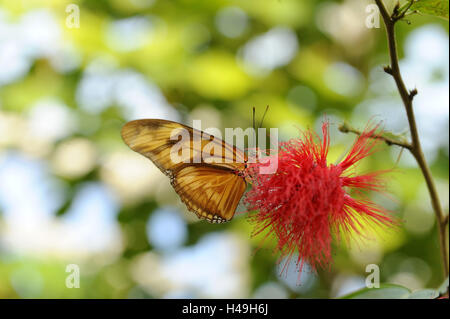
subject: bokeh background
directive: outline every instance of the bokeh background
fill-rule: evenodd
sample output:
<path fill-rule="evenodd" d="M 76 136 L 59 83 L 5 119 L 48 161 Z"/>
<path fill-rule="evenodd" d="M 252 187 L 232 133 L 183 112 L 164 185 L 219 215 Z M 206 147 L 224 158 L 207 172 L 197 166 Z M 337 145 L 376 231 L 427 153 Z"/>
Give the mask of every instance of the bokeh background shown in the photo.
<path fill-rule="evenodd" d="M 342 134 L 336 128 L 345 120 L 360 129 L 371 119 L 382 121 L 384 128 L 403 135 L 407 130 L 407 121 L 393 81 L 381 69 L 388 60 L 384 30 L 365 26 L 367 1 L 263 0 L 95 0 L 75 1 L 53 0 L 0 0 L 0 298 L 253 298 L 321 298 L 338 297 L 364 286 L 366 264 L 374 263 L 380 266 L 382 282 L 397 283 L 412 289 L 437 286 L 443 281 L 435 219 L 422 176 L 411 156 L 397 148 L 385 146 L 361 166 L 361 170 L 397 168 L 389 177 L 389 195 L 373 198 L 405 221 L 398 231 L 380 234 L 379 238 L 360 245 L 336 247 L 332 269 L 314 273 L 306 266 L 299 282 L 294 266 L 282 277 L 269 244 L 255 253 L 261 238 L 251 238 L 252 226 L 241 212 L 229 224 L 217 225 L 200 222 L 181 203 L 168 181 L 150 161 L 128 149 L 121 140 L 120 128 L 127 121 L 140 118 L 164 118 L 189 124 L 200 118 L 204 127 L 250 127 L 252 122 L 251 107 L 255 106 L 259 117 L 267 104 L 271 107 L 265 121 L 265 127 L 278 127 L 281 141 L 298 136 L 298 129 L 318 129 L 326 113 L 331 123 L 332 144 L 331 159 L 339 159 L 352 143 L 354 136 Z M 448 21 L 428 16 L 415 15 L 397 25 L 402 69 L 409 88 L 418 87 L 415 109 L 425 152 L 437 183 L 444 209 L 448 214 L 449 170 L 449 46 Z M 79 264 L 81 277 L 80 289 L 66 289 L 67 264 Z M 71 28 L 73 21 L 65 10 L 71 2 L 80 9 L 80 28 Z"/>

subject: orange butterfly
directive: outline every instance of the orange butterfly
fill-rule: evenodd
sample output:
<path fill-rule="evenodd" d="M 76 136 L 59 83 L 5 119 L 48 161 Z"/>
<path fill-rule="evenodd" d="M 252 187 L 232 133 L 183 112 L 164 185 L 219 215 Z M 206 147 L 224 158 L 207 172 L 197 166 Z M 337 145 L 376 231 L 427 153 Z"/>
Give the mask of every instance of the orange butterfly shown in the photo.
<path fill-rule="evenodd" d="M 131 149 L 150 159 L 170 180 L 171 184 L 189 210 L 193 212 L 200 218 L 212 223 L 222 223 L 231 220 L 246 188 L 246 181 L 243 173 L 247 166 L 247 157 L 244 152 L 220 139 L 199 130 L 175 122 L 158 119 L 145 119 L 127 122 L 122 129 L 121 134 L 124 141 Z M 190 151 L 188 155 L 182 155 L 179 161 L 173 162 L 174 152 L 173 148 L 181 146 Z M 187 131 L 189 137 L 187 143 L 173 137 Z M 199 156 L 207 153 L 208 157 Z M 178 150 L 175 155 L 179 156 Z"/>

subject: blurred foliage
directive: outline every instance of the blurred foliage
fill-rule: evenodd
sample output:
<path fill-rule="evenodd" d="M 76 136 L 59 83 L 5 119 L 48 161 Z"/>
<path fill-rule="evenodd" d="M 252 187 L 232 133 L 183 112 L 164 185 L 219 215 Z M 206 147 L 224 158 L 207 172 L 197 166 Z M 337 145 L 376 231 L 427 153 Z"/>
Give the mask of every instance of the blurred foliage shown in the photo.
<path fill-rule="evenodd" d="M 368 1 L 270 0 L 72 0 L 0 0 L 0 298 L 140 298 L 181 297 L 292 297 L 325 298 L 341 296 L 364 286 L 366 264 L 380 265 L 381 282 L 402 285 L 407 292 L 439 285 L 443 282 L 436 226 L 423 179 L 413 160 L 397 148 L 385 146 L 360 166 L 360 170 L 394 169 L 389 178 L 389 195 L 372 198 L 392 211 L 405 223 L 394 233 L 376 235 L 376 240 L 336 247 L 334 265 L 316 274 L 304 273 L 304 283 L 297 285 L 297 273 L 280 276 L 270 239 L 261 244 L 262 236 L 252 236 L 252 225 L 246 220 L 243 205 L 231 223 L 216 225 L 200 222 L 186 210 L 166 180 L 149 161 L 131 152 L 121 140 L 120 129 L 126 121 L 136 118 L 163 117 L 189 124 L 195 119 L 202 119 L 204 127 L 251 127 L 252 107 L 256 106 L 259 117 L 270 104 L 264 127 L 278 127 L 282 141 L 298 136 L 298 128 L 318 128 L 326 114 L 332 125 L 331 161 L 338 160 L 354 141 L 354 135 L 340 133 L 337 127 L 345 121 L 357 128 L 363 128 L 369 120 L 382 121 L 386 130 L 403 135 L 408 126 L 393 82 L 381 70 L 388 59 L 384 29 L 366 27 Z M 410 15 L 408 23 L 398 23 L 398 40 L 408 86 L 417 85 L 419 92 L 417 105 L 419 126 L 430 136 L 427 154 L 447 214 L 449 175 L 448 129 L 448 25 L 447 21 L 424 15 Z M 186 236 L 172 251 L 152 237 L 152 221 L 163 209 L 162 216 L 173 216 L 165 210 L 175 211 L 182 223 L 177 233 L 166 230 L 167 241 L 186 228 Z M 80 264 L 81 280 L 80 289 L 66 289 L 66 264 Z M 77 4 L 80 13 L 79 28 L 71 27 L 73 10 L 66 11 L 68 4 Z M 428 44 L 427 39 L 439 39 L 429 53 L 430 59 L 413 49 Z M 207 243 L 217 243 L 217 257 Z M 35 177 L 28 177 L 17 172 L 33 172 Z M 32 211 L 26 215 L 19 204 Z M 385 1 L 391 9 L 395 1 Z M 211 253 L 203 257 L 201 248 Z M 432 100 L 443 95 L 445 100 Z"/>
<path fill-rule="evenodd" d="M 449 18 L 449 1 L 447 0 L 442 1 L 430 0 L 420 0 L 411 5 L 410 10 L 419 12 L 420 13 L 428 14 L 437 16 L 448 20 Z"/>

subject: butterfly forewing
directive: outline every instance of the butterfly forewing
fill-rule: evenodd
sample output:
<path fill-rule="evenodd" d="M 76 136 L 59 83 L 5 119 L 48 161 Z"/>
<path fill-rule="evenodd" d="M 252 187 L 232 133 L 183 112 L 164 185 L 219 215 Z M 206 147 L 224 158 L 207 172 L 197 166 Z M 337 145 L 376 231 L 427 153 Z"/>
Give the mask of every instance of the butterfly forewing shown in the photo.
<path fill-rule="evenodd" d="M 198 217 L 213 222 L 222 222 L 230 220 L 233 216 L 236 208 L 246 188 L 245 180 L 239 174 L 245 168 L 246 155 L 238 149 L 211 135 L 178 123 L 164 120 L 148 119 L 128 122 L 122 129 L 122 136 L 127 145 L 133 150 L 147 157 L 166 175 L 170 178 L 172 185 L 188 208 L 196 213 Z M 176 161 L 173 160 L 174 148 L 188 150 L 188 152 L 175 152 L 178 157 Z M 189 138 L 184 140 L 180 138 L 182 134 L 187 134 Z"/>

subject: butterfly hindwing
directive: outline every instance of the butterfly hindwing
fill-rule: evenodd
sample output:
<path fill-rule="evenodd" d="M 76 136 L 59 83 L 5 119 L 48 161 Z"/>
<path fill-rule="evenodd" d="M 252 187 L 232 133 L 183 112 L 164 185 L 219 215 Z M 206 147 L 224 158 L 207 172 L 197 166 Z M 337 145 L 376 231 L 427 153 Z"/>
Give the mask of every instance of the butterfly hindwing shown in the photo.
<path fill-rule="evenodd" d="M 229 221 L 233 216 L 241 198 L 246 188 L 246 183 L 244 179 L 228 169 L 211 166 L 197 165 L 187 165 L 180 169 L 172 181 L 172 185 L 188 208 L 190 210 L 195 212 L 199 218 L 207 220 L 211 222 L 218 223 Z"/>

